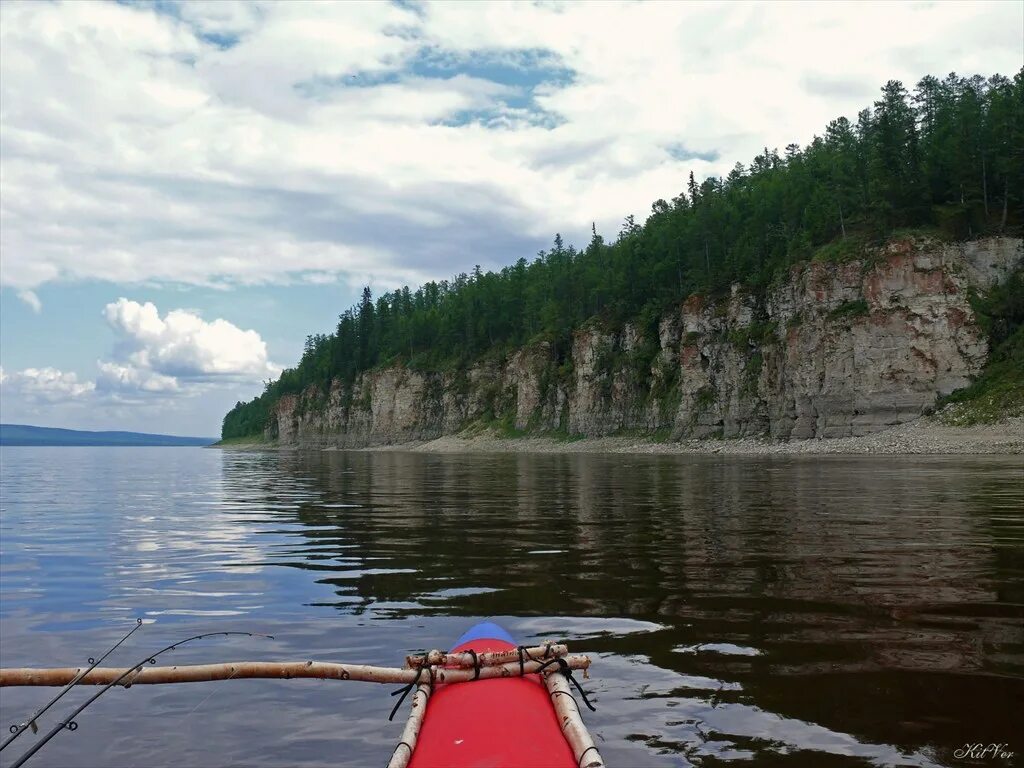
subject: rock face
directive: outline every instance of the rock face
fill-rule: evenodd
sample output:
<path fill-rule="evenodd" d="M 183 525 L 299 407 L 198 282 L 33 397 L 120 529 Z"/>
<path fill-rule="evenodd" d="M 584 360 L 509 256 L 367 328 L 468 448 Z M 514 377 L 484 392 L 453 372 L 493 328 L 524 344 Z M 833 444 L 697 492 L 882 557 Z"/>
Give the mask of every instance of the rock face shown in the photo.
<path fill-rule="evenodd" d="M 575 332 L 570 360 L 554 361 L 549 344 L 520 349 L 502 361 L 480 362 L 466 371 L 427 374 L 398 366 L 365 372 L 349 388 L 336 381 L 329 392 L 311 390 L 279 400 L 265 436 L 285 444 L 354 447 L 431 439 L 477 424 L 499 424 L 507 430 L 601 436 L 626 432 L 649 433 L 670 439 L 764 435 L 782 439 L 862 435 L 916 418 L 940 397 L 966 385 L 986 363 L 989 348 L 968 300 L 969 290 L 984 291 L 1024 261 L 1021 239 L 993 238 L 949 245 L 926 239 L 898 239 L 858 260 L 842 264 L 812 262 L 794 267 L 786 280 L 757 296 L 735 286 L 727 300 L 711 301 L 695 295 L 660 320 L 656 339 L 647 339 L 632 325 L 611 333 L 593 324 Z"/>

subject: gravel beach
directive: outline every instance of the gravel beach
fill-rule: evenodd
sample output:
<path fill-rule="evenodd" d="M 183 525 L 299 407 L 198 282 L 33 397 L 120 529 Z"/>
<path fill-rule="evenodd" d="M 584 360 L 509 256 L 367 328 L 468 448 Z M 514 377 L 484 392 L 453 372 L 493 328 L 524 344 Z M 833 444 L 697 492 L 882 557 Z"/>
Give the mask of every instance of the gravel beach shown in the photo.
<path fill-rule="evenodd" d="M 932 416 L 922 418 L 865 436 L 843 438 L 775 441 L 764 438 L 689 440 L 677 442 L 657 442 L 634 437 L 612 437 L 572 440 L 562 440 L 539 437 L 506 438 L 487 433 L 464 436 L 447 436 L 428 441 L 362 449 L 446 453 L 593 453 L 769 455 L 827 454 L 850 455 L 995 454 L 1024 455 L 1024 417 L 1008 418 L 999 423 L 969 426 L 947 426 Z"/>

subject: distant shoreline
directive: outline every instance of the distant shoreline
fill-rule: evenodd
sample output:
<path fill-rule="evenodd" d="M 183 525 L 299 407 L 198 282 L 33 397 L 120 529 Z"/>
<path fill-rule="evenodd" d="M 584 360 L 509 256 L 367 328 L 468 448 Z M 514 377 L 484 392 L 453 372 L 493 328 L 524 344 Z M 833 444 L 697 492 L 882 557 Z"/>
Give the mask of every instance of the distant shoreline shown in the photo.
<path fill-rule="evenodd" d="M 503 437 L 490 432 L 444 436 L 432 440 L 348 449 L 318 446 L 286 445 L 257 441 L 248 442 L 238 441 L 210 446 L 231 450 L 345 450 L 452 454 L 467 453 L 522 453 L 555 454 L 560 453 L 763 456 L 770 455 L 1024 455 L 1024 417 L 1011 417 L 996 423 L 967 426 L 949 426 L 932 417 L 922 418 L 865 436 L 782 441 L 759 437 L 732 439 L 712 439 L 659 442 L 639 437 L 607 437 L 564 440 L 548 437 Z"/>
<path fill-rule="evenodd" d="M 9 447 L 201 447 L 217 442 L 215 438 L 158 434 L 116 430 L 92 431 L 6 423 L 0 425 L 0 446 Z"/>

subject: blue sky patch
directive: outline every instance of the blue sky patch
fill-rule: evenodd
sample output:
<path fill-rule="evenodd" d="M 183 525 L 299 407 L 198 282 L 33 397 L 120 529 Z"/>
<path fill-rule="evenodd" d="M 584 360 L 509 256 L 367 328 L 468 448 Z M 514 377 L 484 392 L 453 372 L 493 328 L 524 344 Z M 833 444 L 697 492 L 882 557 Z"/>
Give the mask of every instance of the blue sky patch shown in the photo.
<path fill-rule="evenodd" d="M 474 123 L 497 129 L 525 125 L 553 128 L 565 122 L 560 116 L 538 104 L 537 97 L 541 91 L 548 92 L 569 86 L 575 81 L 576 73 L 563 64 L 559 57 L 544 49 L 528 49 L 509 51 L 475 51 L 468 53 L 456 53 L 433 47 L 424 47 L 403 70 L 368 70 L 328 77 L 319 76 L 293 85 L 294 90 L 307 99 L 329 100 L 331 94 L 341 88 L 371 88 L 383 85 L 400 83 L 410 78 L 419 78 L 442 82 L 461 76 L 497 84 L 505 87 L 491 96 L 492 106 L 458 111 L 435 123 L 455 127 Z"/>
<path fill-rule="evenodd" d="M 557 88 L 569 86 L 575 81 L 576 73 L 565 65 L 557 55 L 544 49 L 523 49 L 507 51 L 480 50 L 467 53 L 456 53 L 435 47 L 429 47 L 421 50 L 411 65 L 411 72 L 419 76 L 448 78 L 459 74 L 531 91 L 538 86 L 545 85 Z"/>
<path fill-rule="evenodd" d="M 691 149 L 681 143 L 672 143 L 665 147 L 666 152 L 674 159 L 679 161 L 694 160 L 701 160 L 707 162 L 716 162 L 720 157 L 720 152 L 715 149 L 703 152 Z"/>

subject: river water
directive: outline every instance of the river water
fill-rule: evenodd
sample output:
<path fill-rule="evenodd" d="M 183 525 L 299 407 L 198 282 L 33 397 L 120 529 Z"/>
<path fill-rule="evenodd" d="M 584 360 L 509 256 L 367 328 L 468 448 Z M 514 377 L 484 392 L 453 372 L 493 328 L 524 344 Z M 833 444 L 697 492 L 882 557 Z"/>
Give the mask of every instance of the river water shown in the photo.
<path fill-rule="evenodd" d="M 3 448 L 0 458 L 0 657 L 3 666 L 77 666 L 102 653 L 140 617 L 147 622 L 109 662 L 127 665 L 170 642 L 199 632 L 241 629 L 275 636 L 205 640 L 170 653 L 166 664 L 248 659 L 333 660 L 397 666 L 408 651 L 447 646 L 469 623 L 492 616 L 525 642 L 558 637 L 595 658 L 588 688 L 598 709 L 586 718 L 610 766 L 705 766 L 1024 765 L 1024 468 L 1020 457 L 871 458 L 546 455 L 433 455 L 387 452 L 237 452 L 184 448 Z M 367 684 L 307 680 L 230 682 L 114 689 L 78 718 L 78 731 L 61 733 L 30 761 L 37 766 L 368 766 L 384 764 L 400 734 L 404 713 L 389 724 L 390 689 Z M 56 690 L 7 688 L 0 692 L 0 726 L 19 722 Z M 966 743 L 1009 743 L 1015 758 L 957 758 Z M 0 756 L 7 765 L 38 737 L 27 733 Z M 96 689 L 80 689 L 65 700 L 79 702 Z"/>

